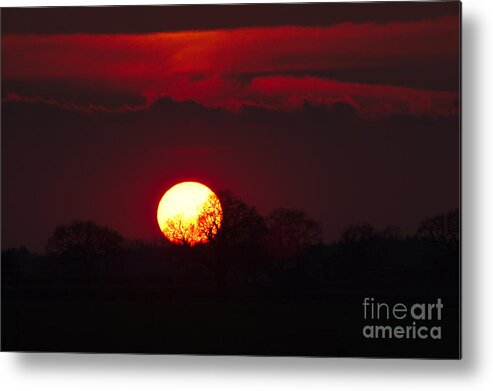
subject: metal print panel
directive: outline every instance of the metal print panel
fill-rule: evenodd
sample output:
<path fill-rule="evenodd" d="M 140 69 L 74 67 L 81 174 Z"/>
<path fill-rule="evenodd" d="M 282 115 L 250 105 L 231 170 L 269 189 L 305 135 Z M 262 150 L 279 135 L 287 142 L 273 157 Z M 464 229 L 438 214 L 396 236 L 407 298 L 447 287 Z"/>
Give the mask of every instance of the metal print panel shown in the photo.
<path fill-rule="evenodd" d="M 428 358 L 460 359 L 460 2 L 402 2 L 114 7 L 24 8 L 2 9 L 2 151 L 2 249 L 1 346 L 4 351 L 24 351 Z"/>

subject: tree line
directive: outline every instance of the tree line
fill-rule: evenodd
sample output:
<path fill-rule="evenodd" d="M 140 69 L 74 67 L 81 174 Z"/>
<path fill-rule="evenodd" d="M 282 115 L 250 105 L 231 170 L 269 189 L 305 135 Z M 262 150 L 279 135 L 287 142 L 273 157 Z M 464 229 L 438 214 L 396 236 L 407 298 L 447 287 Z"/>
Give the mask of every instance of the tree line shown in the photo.
<path fill-rule="evenodd" d="M 223 215 L 221 221 L 217 219 L 217 205 L 208 204 L 199 218 L 196 229 L 203 229 L 208 236 L 208 242 L 190 246 L 188 240 L 191 233 L 176 227 L 176 240 L 182 244 L 171 243 L 163 237 L 150 240 L 129 240 L 110 227 L 99 225 L 92 221 L 77 221 L 56 227 L 46 246 L 46 256 L 36 256 L 24 248 L 4 251 L 2 255 L 4 281 L 10 284 L 9 275 L 13 275 L 21 260 L 43 259 L 57 272 L 49 278 L 65 280 L 69 269 L 87 283 L 103 276 L 114 278 L 125 267 L 128 279 L 156 280 L 174 278 L 186 285 L 196 276 L 199 284 L 208 281 L 220 291 L 226 289 L 227 285 L 264 285 L 291 286 L 325 284 L 330 280 L 349 278 L 353 281 L 365 281 L 369 275 L 382 276 L 394 261 L 403 263 L 394 267 L 406 270 L 411 264 L 417 270 L 427 269 L 432 272 L 453 271 L 458 259 L 460 242 L 458 210 L 435 215 L 422 221 L 414 235 L 403 236 L 398 226 L 389 226 L 381 230 L 367 223 L 350 225 L 343 231 L 339 240 L 329 244 L 323 243 L 321 225 L 300 210 L 279 207 L 264 217 L 257 210 L 229 192 L 218 192 Z"/>

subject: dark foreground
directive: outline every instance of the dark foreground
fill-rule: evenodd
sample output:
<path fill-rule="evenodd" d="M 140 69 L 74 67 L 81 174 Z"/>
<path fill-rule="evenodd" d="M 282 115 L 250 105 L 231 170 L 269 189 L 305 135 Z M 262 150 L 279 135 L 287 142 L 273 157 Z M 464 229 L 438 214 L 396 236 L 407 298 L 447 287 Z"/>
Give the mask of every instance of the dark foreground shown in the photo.
<path fill-rule="evenodd" d="M 147 273 L 130 270 L 116 278 L 101 272 L 98 278 L 84 280 L 58 277 L 46 280 L 19 274 L 17 280 L 11 277 L 2 285 L 2 351 L 33 351 L 249 355 L 282 355 L 363 357 L 459 358 L 460 353 L 458 273 L 431 269 L 359 273 L 336 269 L 320 269 L 314 266 L 284 270 L 282 279 L 277 275 L 255 279 L 246 276 L 228 277 L 226 285 L 218 285 L 212 277 L 190 278 L 172 281 L 157 270 Z M 434 303 L 440 297 L 444 305 L 441 322 L 424 321 L 419 324 L 439 324 L 442 329 L 441 339 L 368 339 L 363 337 L 362 328 L 367 324 L 394 325 L 396 321 L 364 321 L 362 300 L 366 297 L 391 304 L 400 302 L 410 306 L 414 303 Z M 413 319 L 406 319 L 397 324 L 410 325 Z"/>

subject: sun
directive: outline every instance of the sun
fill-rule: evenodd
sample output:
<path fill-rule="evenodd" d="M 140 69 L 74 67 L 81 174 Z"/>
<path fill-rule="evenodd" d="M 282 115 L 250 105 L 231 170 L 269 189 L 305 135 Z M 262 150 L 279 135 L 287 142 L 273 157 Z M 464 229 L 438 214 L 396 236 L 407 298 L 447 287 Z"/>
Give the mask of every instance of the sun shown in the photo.
<path fill-rule="evenodd" d="M 174 243 L 193 246 L 199 243 L 205 243 L 212 239 L 218 232 L 221 226 L 223 215 L 222 208 L 218 197 L 209 187 L 197 182 L 182 182 L 170 188 L 163 196 L 160 201 L 157 211 L 157 220 L 161 231 L 167 239 Z"/>

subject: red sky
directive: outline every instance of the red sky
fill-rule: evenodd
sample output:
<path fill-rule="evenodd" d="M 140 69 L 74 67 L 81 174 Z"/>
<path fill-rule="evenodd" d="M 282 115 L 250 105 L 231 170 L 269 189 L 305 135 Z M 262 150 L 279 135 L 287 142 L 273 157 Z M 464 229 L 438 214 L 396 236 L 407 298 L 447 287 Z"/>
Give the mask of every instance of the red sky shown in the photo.
<path fill-rule="evenodd" d="M 445 80 L 449 75 L 433 72 L 434 78 L 443 79 L 440 88 L 431 88 L 410 81 L 416 72 L 427 73 L 434 63 L 458 62 L 459 20 L 457 16 L 445 15 L 437 18 L 400 22 L 376 23 L 371 22 L 359 23 L 346 22 L 323 27 L 291 26 L 262 27 L 134 34 L 5 34 L 2 38 L 3 62 L 2 76 L 4 80 L 65 81 L 78 84 L 91 83 L 119 93 L 135 94 L 152 100 L 159 96 L 169 96 L 177 101 L 192 100 L 205 105 L 238 110 L 244 103 L 273 108 L 287 108 L 300 107 L 305 100 L 318 104 L 330 104 L 340 101 L 348 102 L 361 113 L 372 116 L 405 113 L 417 114 L 448 115 L 457 113 L 458 87 Z M 37 91 L 21 92 L 11 89 L 8 83 L 4 93 L 15 93 L 17 98 L 40 95 Z M 354 83 L 348 75 L 351 71 L 368 74 L 368 81 L 360 77 Z M 47 96 L 46 92 L 38 98 L 60 100 L 58 96 Z M 423 74 L 422 79 L 426 80 L 430 76 Z M 89 102 L 96 105 L 105 102 Z"/>

